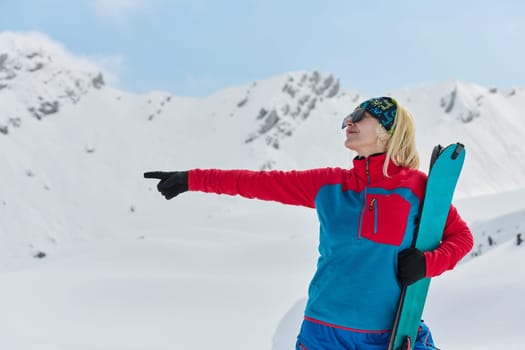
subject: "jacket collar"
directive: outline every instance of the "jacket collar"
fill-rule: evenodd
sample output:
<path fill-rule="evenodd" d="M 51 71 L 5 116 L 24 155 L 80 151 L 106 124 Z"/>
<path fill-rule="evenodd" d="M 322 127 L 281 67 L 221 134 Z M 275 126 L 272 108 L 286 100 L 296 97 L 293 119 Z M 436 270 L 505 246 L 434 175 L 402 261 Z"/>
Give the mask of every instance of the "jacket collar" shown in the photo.
<path fill-rule="evenodd" d="M 364 183 L 368 184 L 385 179 L 386 178 L 383 172 L 383 167 L 386 157 L 386 153 L 377 153 L 379 154 L 374 154 L 367 157 L 355 157 L 353 161 L 353 165 L 354 173 L 356 174 L 360 181 L 367 181 Z M 401 170 L 401 167 L 397 165 L 391 160 L 388 166 L 388 175 L 393 176 Z"/>

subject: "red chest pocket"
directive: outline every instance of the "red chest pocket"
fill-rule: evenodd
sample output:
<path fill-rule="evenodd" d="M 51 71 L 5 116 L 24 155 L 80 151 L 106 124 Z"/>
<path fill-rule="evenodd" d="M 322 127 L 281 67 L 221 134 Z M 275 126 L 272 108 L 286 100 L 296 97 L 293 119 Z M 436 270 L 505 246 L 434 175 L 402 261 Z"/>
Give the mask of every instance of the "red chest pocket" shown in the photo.
<path fill-rule="evenodd" d="M 369 239 L 375 242 L 399 246 L 402 243 L 407 226 L 407 223 L 410 210 L 410 203 L 401 196 L 397 194 L 368 194 L 366 200 L 363 216 L 362 227 L 362 237 Z"/>

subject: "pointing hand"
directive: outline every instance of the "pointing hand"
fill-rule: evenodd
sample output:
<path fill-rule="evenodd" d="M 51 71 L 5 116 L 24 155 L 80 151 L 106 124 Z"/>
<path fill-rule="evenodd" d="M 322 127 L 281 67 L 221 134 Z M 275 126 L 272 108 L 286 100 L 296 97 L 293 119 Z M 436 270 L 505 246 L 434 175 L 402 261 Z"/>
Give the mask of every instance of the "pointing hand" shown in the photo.
<path fill-rule="evenodd" d="M 160 180 L 157 186 L 158 191 L 168 200 L 184 192 L 188 191 L 188 171 L 181 171 L 169 172 L 156 171 L 152 172 L 144 172 L 144 178 L 158 179 Z"/>

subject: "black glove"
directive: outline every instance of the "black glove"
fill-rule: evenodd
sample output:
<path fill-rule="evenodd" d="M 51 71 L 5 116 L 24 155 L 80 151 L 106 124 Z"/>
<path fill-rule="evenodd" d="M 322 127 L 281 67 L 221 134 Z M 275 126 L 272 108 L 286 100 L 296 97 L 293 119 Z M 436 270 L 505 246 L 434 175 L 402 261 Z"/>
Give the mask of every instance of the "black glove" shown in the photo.
<path fill-rule="evenodd" d="M 425 257 L 423 252 L 416 248 L 408 248 L 398 253 L 398 280 L 402 286 L 408 286 L 425 277 L 426 271 L 426 264 Z"/>
<path fill-rule="evenodd" d="M 158 191 L 168 200 L 184 192 L 188 191 L 188 171 L 164 172 L 158 171 L 153 172 L 148 172 L 144 173 L 144 178 L 152 178 L 161 180 L 157 186 Z"/>

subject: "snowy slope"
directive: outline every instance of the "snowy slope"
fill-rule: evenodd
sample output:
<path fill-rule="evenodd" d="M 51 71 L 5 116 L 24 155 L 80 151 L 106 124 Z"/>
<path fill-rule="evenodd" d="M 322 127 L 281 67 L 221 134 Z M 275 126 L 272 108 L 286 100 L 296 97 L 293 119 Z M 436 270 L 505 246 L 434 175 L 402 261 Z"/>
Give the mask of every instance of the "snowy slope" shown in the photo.
<path fill-rule="evenodd" d="M 43 260 L 41 264 L 20 271 L 1 273 L 0 306 L 0 346 L 7 349 L 84 350 L 136 349 L 147 350 L 181 349 L 196 350 L 211 348 L 229 350 L 235 349 L 278 350 L 291 349 L 301 322 L 307 284 L 313 273 L 317 243 L 315 237 L 304 239 L 286 237 L 285 230 L 280 230 L 283 239 L 271 239 L 232 230 L 226 232 L 209 228 L 190 232 L 177 232 L 171 237 L 153 236 L 111 239 L 79 245 L 76 252 Z M 522 331 L 524 308 L 525 276 L 522 267 L 525 262 L 525 242 L 520 247 L 511 241 L 433 280 L 424 319 L 432 328 L 437 345 L 444 349 L 487 350 L 497 348 L 520 350 L 525 339 Z M 201 240 L 174 238 L 180 234 L 200 235 Z"/>
<path fill-rule="evenodd" d="M 433 280 L 430 291 L 424 317 L 428 321 L 432 320 L 432 324 L 434 335 L 439 340 L 439 346 L 445 349 L 462 349 L 466 350 L 483 349 L 523 349 L 525 338 L 523 331 L 523 323 L 525 311 L 525 305 L 523 298 L 525 287 L 525 272 L 523 268 L 525 256 L 525 244 L 517 246 L 515 240 L 511 240 L 492 250 L 488 253 L 458 267 L 453 271 Z"/>

